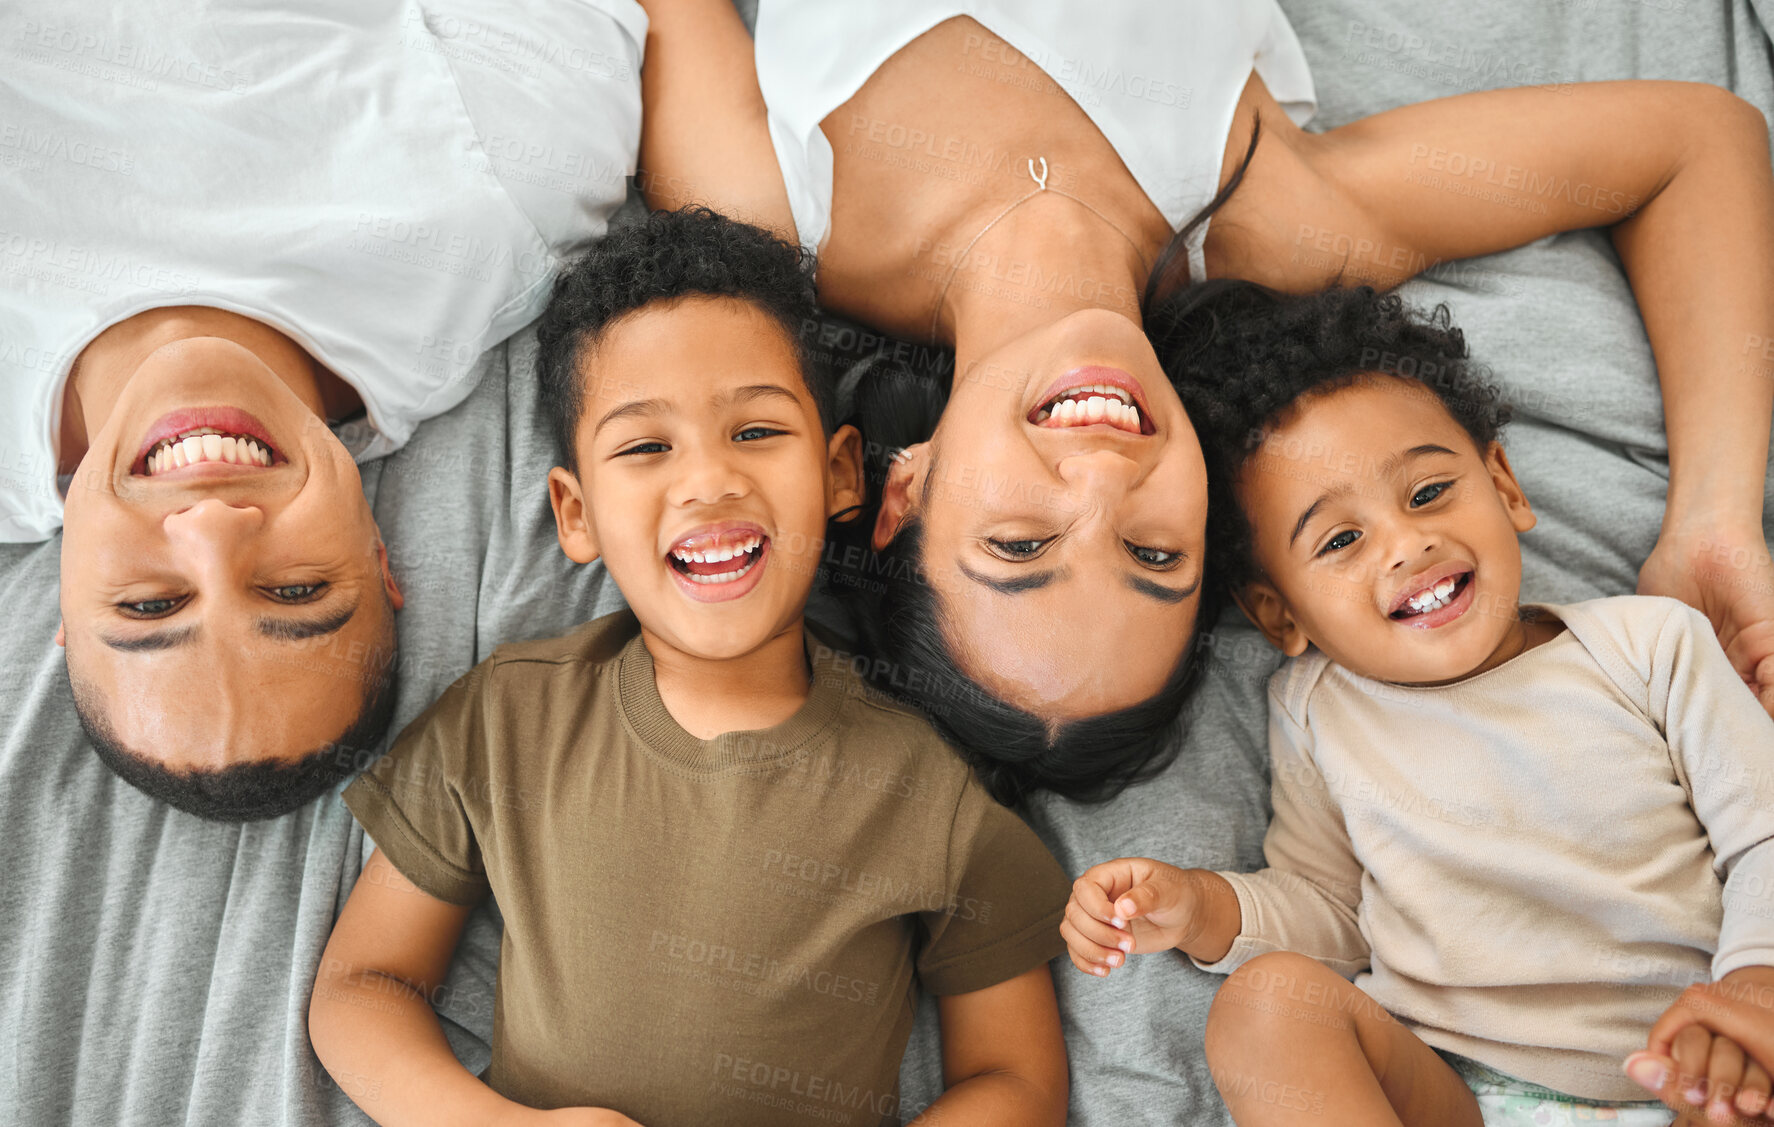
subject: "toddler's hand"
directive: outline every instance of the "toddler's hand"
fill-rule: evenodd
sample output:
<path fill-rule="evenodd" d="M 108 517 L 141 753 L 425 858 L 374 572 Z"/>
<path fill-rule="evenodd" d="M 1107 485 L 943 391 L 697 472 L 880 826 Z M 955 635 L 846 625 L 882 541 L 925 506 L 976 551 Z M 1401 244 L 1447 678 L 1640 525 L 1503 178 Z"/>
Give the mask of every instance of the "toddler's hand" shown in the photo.
<path fill-rule="evenodd" d="M 1128 954 L 1170 949 L 1188 934 L 1198 903 L 1195 882 L 1188 871 L 1146 858 L 1123 858 L 1094 866 L 1077 879 L 1060 928 L 1073 962 L 1081 971 L 1101 977 L 1123 964 Z"/>
<path fill-rule="evenodd" d="M 1716 982 L 1689 987 L 1651 1028 L 1646 1051 L 1633 1054 L 1626 1062 L 1627 1071 L 1637 1082 L 1655 1092 L 1670 1108 L 1704 1110 L 1708 1123 L 1774 1124 L 1769 1115 L 1774 1065 L 1774 967 L 1746 967 Z"/>

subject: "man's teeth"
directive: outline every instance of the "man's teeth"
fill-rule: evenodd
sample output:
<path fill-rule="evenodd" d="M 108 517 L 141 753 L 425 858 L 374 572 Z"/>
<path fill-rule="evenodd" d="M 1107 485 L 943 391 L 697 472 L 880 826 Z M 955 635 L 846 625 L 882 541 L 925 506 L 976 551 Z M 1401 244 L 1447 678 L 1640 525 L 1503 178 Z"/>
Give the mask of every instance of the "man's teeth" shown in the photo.
<path fill-rule="evenodd" d="M 197 463 L 218 462 L 269 467 L 272 463 L 271 453 L 263 444 L 250 437 L 224 434 L 213 428 L 200 428 L 163 441 L 146 458 L 146 472 L 151 475 Z"/>
<path fill-rule="evenodd" d="M 1437 583 L 1431 588 L 1417 594 L 1407 601 L 1407 607 L 1415 613 L 1425 613 L 1445 606 L 1451 601 L 1451 597 L 1458 584 L 1457 578 L 1448 578 Z"/>
<path fill-rule="evenodd" d="M 1138 409 L 1128 391 L 1106 385 L 1093 385 L 1088 387 L 1071 389 L 1037 415 L 1036 423 L 1062 426 L 1085 425 L 1104 422 L 1134 433 L 1143 433 Z"/>
<path fill-rule="evenodd" d="M 674 557 L 684 562 L 707 563 L 723 562 L 751 552 L 757 548 L 761 542 L 761 537 L 751 536 L 733 546 L 703 551 L 688 551 L 675 548 L 672 553 Z"/>

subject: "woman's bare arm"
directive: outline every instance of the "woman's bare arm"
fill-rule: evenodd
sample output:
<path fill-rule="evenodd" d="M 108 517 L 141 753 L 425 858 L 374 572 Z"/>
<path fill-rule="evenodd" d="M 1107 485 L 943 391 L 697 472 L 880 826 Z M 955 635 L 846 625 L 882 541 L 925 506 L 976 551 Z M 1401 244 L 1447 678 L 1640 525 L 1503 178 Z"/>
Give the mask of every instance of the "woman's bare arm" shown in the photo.
<path fill-rule="evenodd" d="M 1300 291 L 1336 278 L 1393 285 L 1439 262 L 1491 253 L 1571 228 L 1608 227 L 1633 289 L 1657 361 L 1670 448 L 1670 486 L 1660 546 L 1641 574 L 1641 591 L 1678 596 L 1708 613 L 1737 669 L 1774 711 L 1774 577 L 1760 529 L 1774 389 L 1774 175 L 1770 167 L 1767 125 L 1759 110 L 1720 88 L 1692 82 L 1628 81 L 1486 91 L 1401 107 L 1313 136 L 1300 134 L 1257 155 L 1250 177 L 1227 206 L 1219 270 Z"/>
<path fill-rule="evenodd" d="M 792 213 L 768 129 L 764 102 L 757 80 L 752 41 L 730 0 L 641 0 L 650 21 L 641 76 L 644 114 L 639 159 L 639 182 L 649 207 L 670 209 L 698 203 L 771 230 L 791 242 L 796 241 Z"/>

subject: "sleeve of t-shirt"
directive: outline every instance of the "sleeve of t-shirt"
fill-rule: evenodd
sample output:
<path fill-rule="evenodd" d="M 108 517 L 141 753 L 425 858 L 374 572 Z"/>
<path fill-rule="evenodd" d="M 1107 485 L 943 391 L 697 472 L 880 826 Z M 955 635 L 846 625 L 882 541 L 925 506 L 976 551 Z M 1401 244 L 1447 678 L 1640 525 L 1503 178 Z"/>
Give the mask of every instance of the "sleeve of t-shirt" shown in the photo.
<path fill-rule="evenodd" d="M 1715 979 L 1747 965 L 1774 965 L 1774 722 L 1733 668 L 1715 636 L 1709 621 L 1693 607 L 1677 606 L 1659 638 L 1650 692 L 1653 717 L 1661 713 L 1672 759 L 1713 849 L 1715 871 L 1724 882 L 1722 927 L 1712 969 Z M 1657 697 L 1667 694 L 1662 710 Z"/>
<path fill-rule="evenodd" d="M 1056 957 L 1065 948 L 1058 929 L 1070 891 L 1070 883 L 1046 847 L 1015 813 L 995 802 L 970 772 L 960 795 L 949 838 L 947 900 L 918 914 L 926 937 L 916 960 L 921 985 L 933 995 L 955 995 L 983 989 L 1013 978 Z"/>
<path fill-rule="evenodd" d="M 1241 929 L 1225 957 L 1211 964 L 1192 959 L 1200 969 L 1228 974 L 1256 955 L 1279 950 L 1294 951 L 1319 960 L 1347 978 L 1368 967 L 1371 951 L 1358 923 L 1363 868 L 1354 853 L 1340 808 L 1312 754 L 1312 734 L 1288 711 L 1276 686 L 1269 693 L 1273 817 L 1264 842 L 1266 868 L 1254 873 L 1220 873 L 1234 888 L 1241 911 Z"/>
<path fill-rule="evenodd" d="M 393 748 L 349 785 L 342 796 L 345 804 L 388 860 L 421 890 L 451 904 L 472 905 L 487 895 L 489 888 L 473 823 L 480 812 L 472 797 L 485 791 L 473 784 L 485 771 L 477 769 L 486 749 L 488 664 L 482 664 L 455 683 L 400 734 Z"/>

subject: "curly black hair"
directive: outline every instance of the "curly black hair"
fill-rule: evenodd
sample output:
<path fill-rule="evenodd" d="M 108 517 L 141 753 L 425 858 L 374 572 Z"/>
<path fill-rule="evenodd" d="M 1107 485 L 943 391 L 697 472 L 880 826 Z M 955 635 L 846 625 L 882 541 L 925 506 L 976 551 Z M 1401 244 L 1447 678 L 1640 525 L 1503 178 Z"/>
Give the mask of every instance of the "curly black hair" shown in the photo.
<path fill-rule="evenodd" d="M 835 405 L 831 379 L 813 349 L 818 321 L 812 255 L 762 229 L 699 206 L 651 213 L 639 222 L 613 230 L 585 256 L 562 272 L 537 328 L 540 398 L 568 468 L 576 471 L 574 438 L 584 405 L 579 360 L 611 325 L 624 316 L 652 304 L 689 296 L 727 296 L 747 301 L 774 319 L 794 346 L 802 376 L 828 435 L 835 429 Z"/>
<path fill-rule="evenodd" d="M 1303 295 L 1285 295 L 1246 280 L 1218 279 L 1180 290 L 1148 314 L 1147 331 L 1167 374 L 1179 392 L 1201 440 L 1209 477 L 1208 583 L 1221 597 L 1261 577 L 1252 550 L 1250 525 L 1234 493 L 1244 463 L 1303 396 L 1344 388 L 1366 375 L 1383 374 L 1419 383 L 1434 394 L 1482 451 L 1498 437 L 1510 414 L 1487 370 L 1470 359 L 1464 337 L 1444 303 L 1425 313 L 1393 293 L 1379 293 L 1372 286 L 1340 287 Z"/>

